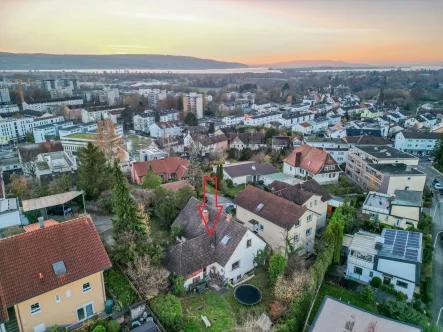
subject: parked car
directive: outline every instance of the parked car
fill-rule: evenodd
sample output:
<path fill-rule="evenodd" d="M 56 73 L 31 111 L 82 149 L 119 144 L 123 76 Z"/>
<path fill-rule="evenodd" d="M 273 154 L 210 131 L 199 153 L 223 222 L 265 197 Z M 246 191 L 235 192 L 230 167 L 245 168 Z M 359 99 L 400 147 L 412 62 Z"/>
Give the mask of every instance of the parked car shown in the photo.
<path fill-rule="evenodd" d="M 438 190 L 443 188 L 441 184 L 440 183 L 436 183 L 434 187 L 436 187 L 434 188 Z"/>
<path fill-rule="evenodd" d="M 426 160 L 432 162 L 436 159 L 434 157 L 431 157 Z"/>
<path fill-rule="evenodd" d="M 438 183 L 440 182 L 438 180 L 434 178 L 432 182 L 433 186 L 434 185 Z"/>

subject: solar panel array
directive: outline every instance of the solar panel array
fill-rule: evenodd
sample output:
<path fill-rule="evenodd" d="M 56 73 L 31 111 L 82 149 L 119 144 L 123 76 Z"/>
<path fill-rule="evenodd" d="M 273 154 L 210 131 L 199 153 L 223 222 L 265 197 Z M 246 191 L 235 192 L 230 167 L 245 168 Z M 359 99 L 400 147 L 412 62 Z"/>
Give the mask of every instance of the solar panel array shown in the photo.
<path fill-rule="evenodd" d="M 421 246 L 421 233 L 404 231 L 399 230 L 385 229 L 384 232 L 384 238 L 383 253 L 391 255 L 395 257 L 401 258 L 412 261 L 419 261 Z M 389 248 L 389 251 L 385 250 Z"/>

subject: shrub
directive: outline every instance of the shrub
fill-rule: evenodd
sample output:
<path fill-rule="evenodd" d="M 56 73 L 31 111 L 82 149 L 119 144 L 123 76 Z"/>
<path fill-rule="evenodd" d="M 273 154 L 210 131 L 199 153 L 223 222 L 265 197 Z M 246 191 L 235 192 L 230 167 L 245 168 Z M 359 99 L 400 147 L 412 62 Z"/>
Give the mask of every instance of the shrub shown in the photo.
<path fill-rule="evenodd" d="M 178 276 L 174 275 L 173 277 L 172 275 L 172 290 L 175 295 L 179 296 L 183 296 L 186 294 L 186 290 L 184 286 L 185 281 L 186 283 L 187 277 L 183 276 Z"/>
<path fill-rule="evenodd" d="M 118 332 L 120 329 L 120 325 L 117 321 L 113 320 L 108 320 L 104 325 L 106 329 L 107 332 Z"/>
<path fill-rule="evenodd" d="M 370 285 L 366 285 L 360 293 L 360 298 L 364 301 L 368 303 L 374 303 L 374 292 L 371 286 Z"/>
<path fill-rule="evenodd" d="M 183 327 L 183 313 L 181 303 L 178 298 L 171 294 L 164 295 L 160 295 L 155 298 L 151 301 L 151 307 L 153 311 L 157 316 L 160 321 L 164 326 L 167 331 L 172 331 L 176 332 L 180 331 Z"/>
<path fill-rule="evenodd" d="M 432 304 L 433 300 L 434 293 L 433 284 L 433 280 L 430 278 L 428 278 L 426 284 L 424 298 L 426 304 L 429 306 Z"/>
<path fill-rule="evenodd" d="M 107 332 L 106 328 L 102 325 L 97 325 L 93 330 L 93 332 Z"/>
<path fill-rule="evenodd" d="M 276 253 L 271 257 L 269 266 L 269 270 L 270 280 L 273 286 L 276 282 L 278 277 L 284 273 L 286 266 L 287 262 L 287 258 L 284 256 L 278 253 Z"/>
<path fill-rule="evenodd" d="M 400 291 L 397 291 L 396 297 L 398 301 L 406 301 L 408 298 L 408 296 L 404 293 Z"/>
<path fill-rule="evenodd" d="M 134 302 L 138 298 L 128 281 L 123 274 L 119 271 L 115 269 L 111 269 L 104 272 L 105 285 L 106 289 L 115 299 L 120 308 L 121 309 L 125 308 Z"/>
<path fill-rule="evenodd" d="M 171 234 L 172 236 L 180 238 L 184 233 L 184 230 L 182 226 L 175 226 L 171 228 Z"/>
<path fill-rule="evenodd" d="M 395 289 L 393 284 L 385 285 L 387 284 L 381 284 L 380 287 L 380 289 L 386 292 L 391 294 L 396 295 L 397 291 Z"/>
<path fill-rule="evenodd" d="M 383 305 L 383 309 L 386 310 L 387 316 L 392 319 L 401 321 L 406 323 L 424 328 L 428 327 L 429 320 L 426 316 L 419 312 L 415 310 L 407 304 L 403 302 L 398 301 L 391 299 L 387 299 L 385 305 Z"/>
<path fill-rule="evenodd" d="M 287 307 L 277 301 L 275 301 L 270 304 L 270 310 L 269 315 L 272 320 L 277 320 L 283 316 L 287 311 Z"/>
<path fill-rule="evenodd" d="M 228 188 L 233 188 L 234 186 L 233 181 L 230 179 L 226 179 L 225 182 Z"/>
<path fill-rule="evenodd" d="M 370 284 L 372 286 L 375 288 L 379 288 L 382 283 L 382 281 L 379 277 L 375 277 L 371 279 Z"/>

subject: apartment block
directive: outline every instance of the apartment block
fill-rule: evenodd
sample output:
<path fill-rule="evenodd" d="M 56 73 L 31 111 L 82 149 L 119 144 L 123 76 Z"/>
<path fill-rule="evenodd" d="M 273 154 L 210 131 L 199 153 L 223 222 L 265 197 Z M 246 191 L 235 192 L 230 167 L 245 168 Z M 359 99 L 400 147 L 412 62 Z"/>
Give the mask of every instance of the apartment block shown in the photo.
<path fill-rule="evenodd" d="M 196 115 L 197 119 L 199 119 L 203 118 L 203 112 L 205 104 L 205 95 L 203 94 L 198 94 L 194 92 L 185 95 L 183 95 L 183 105 L 184 113 L 185 117 L 188 112 L 194 113 Z"/>

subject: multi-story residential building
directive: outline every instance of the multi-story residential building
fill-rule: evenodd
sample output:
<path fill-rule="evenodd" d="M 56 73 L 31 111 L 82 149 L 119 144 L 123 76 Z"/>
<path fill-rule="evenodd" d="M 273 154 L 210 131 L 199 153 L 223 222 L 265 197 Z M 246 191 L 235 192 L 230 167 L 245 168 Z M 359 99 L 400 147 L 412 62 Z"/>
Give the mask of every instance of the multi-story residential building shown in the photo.
<path fill-rule="evenodd" d="M 362 108 L 362 112 L 360 114 L 361 119 L 370 118 L 370 119 L 375 118 L 377 118 L 383 115 L 384 111 L 382 110 L 384 109 L 373 107 L 369 108 Z"/>
<path fill-rule="evenodd" d="M 175 153 L 183 153 L 184 151 L 184 143 L 183 139 L 179 136 L 169 136 L 167 137 L 161 137 L 157 139 L 151 141 L 150 146 L 149 144 L 149 149 L 160 149 L 166 151 L 168 154 L 172 152 Z"/>
<path fill-rule="evenodd" d="M 38 127 L 34 127 L 33 130 L 34 142 L 36 143 L 40 143 L 44 142 L 50 137 L 55 138 L 53 137 L 60 136 L 60 135 L 59 131 L 67 127 L 72 127 L 74 122 L 70 121 L 62 121 L 52 124 L 43 125 Z"/>
<path fill-rule="evenodd" d="M 219 111 L 223 112 L 227 112 L 236 110 L 237 109 L 241 109 L 249 106 L 249 101 L 245 100 L 240 100 L 242 101 L 234 101 L 222 102 L 219 106 Z"/>
<path fill-rule="evenodd" d="M 395 190 L 394 194 L 387 194 L 376 192 L 369 192 L 362 207 L 362 212 L 370 215 L 374 219 L 376 218 L 379 222 L 401 228 L 406 229 L 411 226 L 417 228 L 422 209 L 422 191 L 402 190 Z"/>
<path fill-rule="evenodd" d="M 133 118 L 134 130 L 140 132 L 149 133 L 149 129 L 151 125 L 155 122 L 155 113 L 149 110 L 147 110 L 140 114 L 135 115 Z"/>
<path fill-rule="evenodd" d="M 318 183 L 323 184 L 338 183 L 339 175 L 342 171 L 337 163 L 327 152 L 305 144 L 295 148 L 289 156 L 283 160 L 283 173 L 300 178 L 305 178 L 310 177 L 316 180 Z"/>
<path fill-rule="evenodd" d="M 395 111 L 388 113 L 386 116 L 394 122 L 397 123 L 407 118 L 407 117 L 400 112 L 401 111 L 396 110 Z"/>
<path fill-rule="evenodd" d="M 83 105 L 83 98 L 79 97 L 64 97 L 66 98 L 50 99 L 51 100 L 35 101 L 31 102 L 31 101 L 26 102 L 26 101 L 22 103 L 23 110 L 31 110 L 43 113 L 49 111 L 55 111 L 58 107 L 63 106 L 69 106 L 67 105 L 74 106 Z"/>
<path fill-rule="evenodd" d="M 9 90 L 8 88 L 4 88 L 0 87 L 0 103 L 9 103 L 11 101 L 10 97 Z"/>
<path fill-rule="evenodd" d="M 76 79 L 46 79 L 48 80 L 43 80 L 41 81 L 41 85 L 45 90 L 50 91 L 59 88 L 63 88 L 68 87 L 72 89 L 73 90 L 78 90 L 79 88 L 78 80 Z"/>
<path fill-rule="evenodd" d="M 58 88 L 50 90 L 51 99 L 55 99 L 67 97 L 72 97 L 73 95 L 73 91 L 72 87 L 58 87 Z"/>
<path fill-rule="evenodd" d="M 349 149 L 346 167 L 346 175 L 354 181 L 360 186 L 365 189 L 389 194 L 393 194 L 397 190 L 403 190 L 422 191 L 426 180 L 426 175 L 417 169 L 419 159 L 408 153 L 403 152 L 388 146 L 380 146 L 368 145 L 366 146 L 356 146 Z"/>
<path fill-rule="evenodd" d="M 161 137 L 176 136 L 180 136 L 182 133 L 184 127 L 184 123 L 178 120 L 173 121 L 156 122 L 150 125 L 149 129 L 150 135 L 151 136 L 156 138 Z"/>
<path fill-rule="evenodd" d="M 191 93 L 183 95 L 183 108 L 185 117 L 188 112 L 194 113 L 196 115 L 197 119 L 199 119 L 203 118 L 203 113 L 205 105 L 206 105 L 205 96 L 204 94 L 200 94 L 193 92 L 191 92 Z"/>
<path fill-rule="evenodd" d="M 346 273 L 346 278 L 357 280 L 361 282 L 369 283 L 375 277 L 380 278 L 384 284 L 393 285 L 396 291 L 400 291 L 407 295 L 408 301 L 412 301 L 415 288 L 420 285 L 420 270 L 422 259 L 422 233 L 390 229 L 384 228 L 381 235 L 361 231 L 353 235 L 348 253 Z"/>
<path fill-rule="evenodd" d="M 149 161 L 154 160 L 163 159 L 168 157 L 168 153 L 159 149 L 155 148 L 150 148 L 148 149 L 141 149 L 139 152 L 139 161 Z"/>
<path fill-rule="evenodd" d="M 99 100 L 101 103 L 105 103 L 111 106 L 119 102 L 120 95 L 119 94 L 119 89 L 117 88 L 104 87 L 103 90 L 99 91 L 98 96 L 99 96 Z"/>
<path fill-rule="evenodd" d="M 347 136 L 358 136 L 366 134 L 367 135 L 371 135 L 381 137 L 387 137 L 389 132 L 389 125 L 383 125 L 379 123 L 379 121 L 372 119 L 368 119 L 364 121 L 357 121 L 349 122 L 346 130 Z"/>
<path fill-rule="evenodd" d="M 229 126 L 234 126 L 239 124 L 244 123 L 245 120 L 244 115 L 230 115 L 232 116 L 227 116 L 222 118 L 222 121 Z"/>
<path fill-rule="evenodd" d="M 313 130 L 313 126 L 308 122 L 303 122 L 293 125 L 292 129 L 293 131 L 297 131 L 303 134 L 304 135 L 308 135 L 312 134 Z"/>
<path fill-rule="evenodd" d="M 0 102 L 0 114 L 5 113 L 14 113 L 19 112 L 19 108 L 17 104 L 15 104 L 8 102 Z"/>
<path fill-rule="evenodd" d="M 0 304 L 1 316 L 0 331 L 6 331 L 5 322 L 9 324 L 10 331 L 31 332 L 41 332 L 52 326 L 70 326 L 86 320 L 99 313 L 104 312 L 106 298 L 103 271 L 113 267 L 91 218 L 87 216 L 61 223 L 40 221 L 40 227 L 28 228 L 25 233 L 0 240 L 0 271 L 1 279 L 0 296 L 2 300 Z"/>
<path fill-rule="evenodd" d="M 312 126 L 312 133 L 316 133 L 324 131 L 327 131 L 329 123 L 329 122 L 328 118 L 324 117 L 320 117 L 309 121 L 308 123 Z"/>
<path fill-rule="evenodd" d="M 266 113 L 250 115 L 251 116 L 245 116 L 244 124 L 250 126 L 259 126 L 268 124 L 272 122 L 277 121 L 277 122 L 282 118 L 282 114 L 279 112 L 269 112 L 271 113 Z"/>
<path fill-rule="evenodd" d="M 425 132 L 409 130 L 405 130 L 400 132 L 396 134 L 394 146 L 399 150 L 413 154 L 421 155 L 425 155 L 434 151 L 437 144 L 441 137 L 441 133 Z"/>
<path fill-rule="evenodd" d="M 89 107 L 81 110 L 81 116 L 82 122 L 86 123 L 91 122 L 97 122 L 105 119 L 109 119 L 110 118 L 109 113 L 111 111 L 122 111 L 126 108 L 122 106 L 116 106 L 112 107 L 106 106 L 96 106 L 94 107 Z"/>
<path fill-rule="evenodd" d="M 306 138 L 305 143 L 310 146 L 321 149 L 325 151 L 339 164 L 345 163 L 347 161 L 347 157 L 349 145 L 341 139 L 335 138 L 326 138 L 320 139 L 312 138 Z"/>
<path fill-rule="evenodd" d="M 313 248 L 318 215 L 319 214 L 303 206 L 250 185 L 249 185 L 233 200 L 236 205 L 236 218 L 252 231 L 256 233 L 270 245 L 275 251 L 284 252 L 288 238 L 296 247 L 302 249 L 302 252 L 309 251 Z"/>
<path fill-rule="evenodd" d="M 308 103 L 298 103 L 300 104 L 291 105 L 291 108 L 293 112 L 300 112 L 310 110 L 308 109 L 312 106 Z"/>
<path fill-rule="evenodd" d="M 37 155 L 37 162 L 36 175 L 41 181 L 48 176 L 51 178 L 56 173 L 68 173 L 73 172 L 77 170 L 77 164 L 75 158 L 70 155 L 64 151 L 59 151 L 55 152 L 50 152 L 44 153 Z"/>
<path fill-rule="evenodd" d="M 155 109 L 158 107 L 159 102 L 167 98 L 167 92 L 166 90 L 154 89 L 144 88 L 138 90 L 138 93 L 148 99 L 148 106 Z"/>
<path fill-rule="evenodd" d="M 312 120 L 314 119 L 315 115 L 316 114 L 310 113 L 290 113 L 292 114 L 284 115 L 278 120 L 282 125 L 283 126 L 287 128 L 291 128 L 292 130 L 296 130 L 295 125 Z"/>

